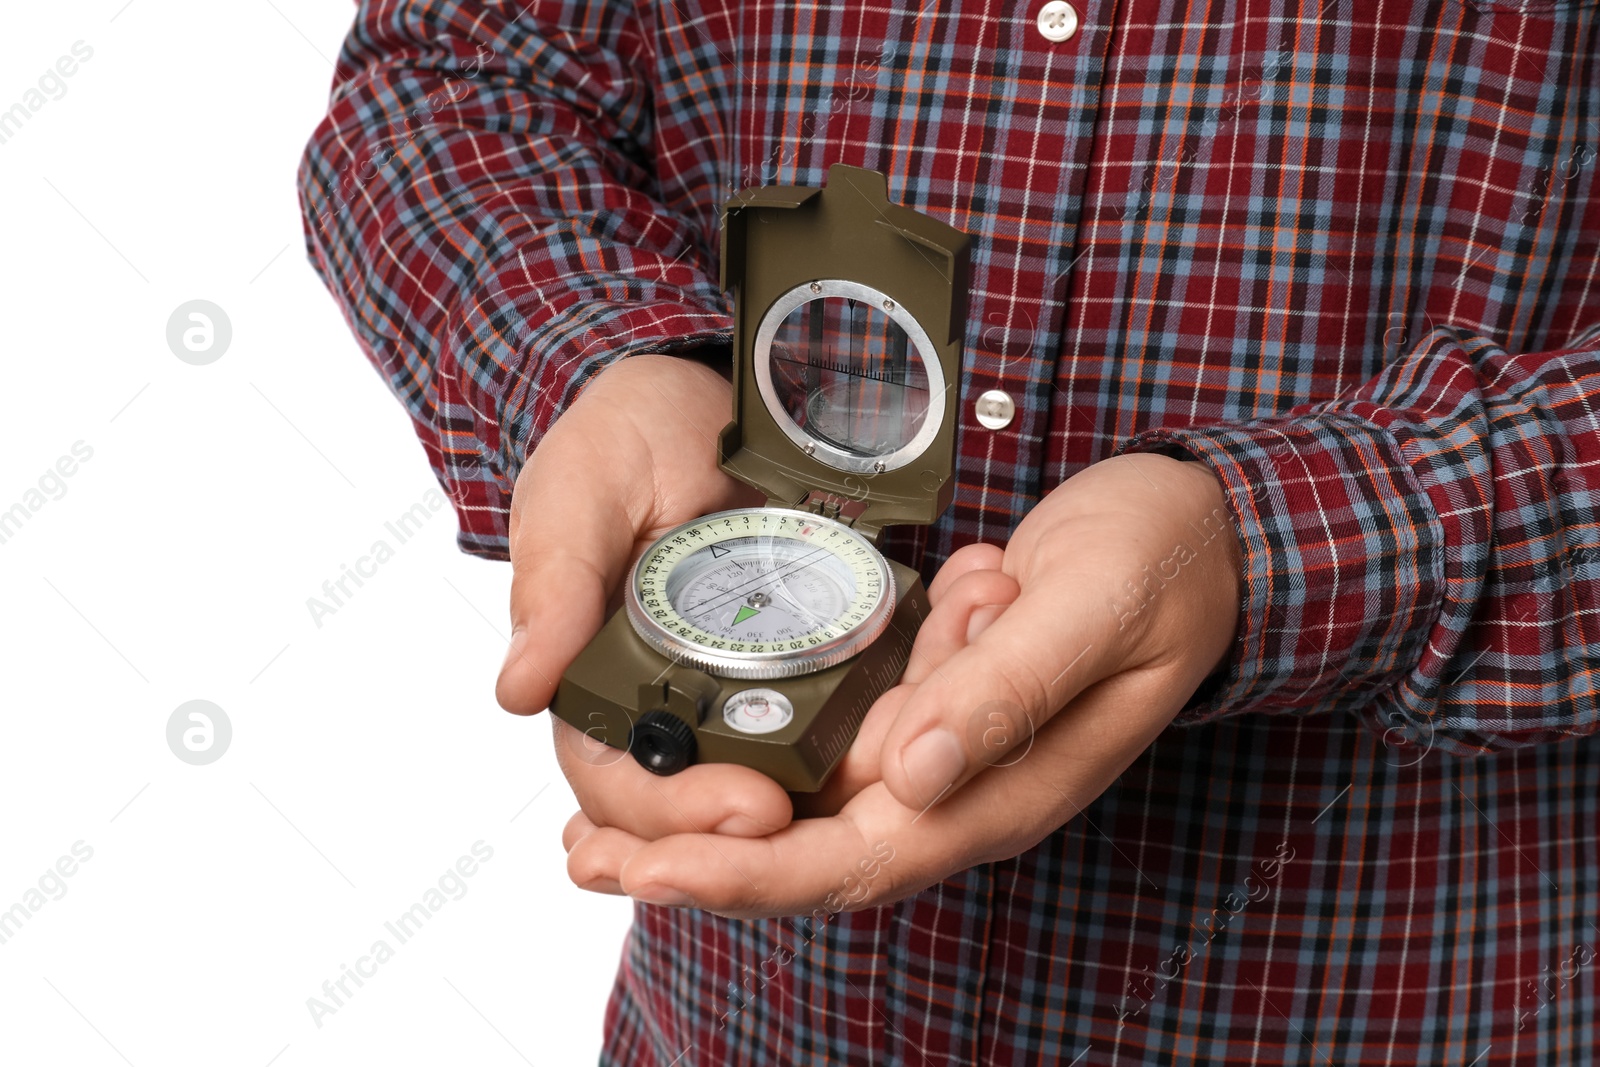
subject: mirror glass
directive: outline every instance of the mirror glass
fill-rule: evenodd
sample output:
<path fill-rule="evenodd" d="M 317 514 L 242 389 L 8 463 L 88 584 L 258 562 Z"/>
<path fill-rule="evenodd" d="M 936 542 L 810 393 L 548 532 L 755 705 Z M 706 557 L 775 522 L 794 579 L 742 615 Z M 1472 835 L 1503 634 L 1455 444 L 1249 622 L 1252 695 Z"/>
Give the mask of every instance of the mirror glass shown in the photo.
<path fill-rule="evenodd" d="M 806 435 L 855 457 L 877 457 L 899 452 L 915 439 L 927 418 L 931 392 L 925 360 L 906 332 L 887 312 L 865 301 L 839 296 L 821 296 L 794 307 L 778 326 L 770 348 L 772 386 L 778 405 Z"/>

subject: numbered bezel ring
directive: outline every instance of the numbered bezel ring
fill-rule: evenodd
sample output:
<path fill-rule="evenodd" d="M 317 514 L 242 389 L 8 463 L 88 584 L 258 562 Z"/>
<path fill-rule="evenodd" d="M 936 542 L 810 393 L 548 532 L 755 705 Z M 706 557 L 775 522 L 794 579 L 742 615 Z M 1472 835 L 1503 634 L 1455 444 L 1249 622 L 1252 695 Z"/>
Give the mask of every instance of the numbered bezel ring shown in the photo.
<path fill-rule="evenodd" d="M 652 649 L 676 663 L 728 679 L 756 681 L 797 677 L 830 668 L 860 653 L 887 628 L 899 599 L 894 574 L 885 557 L 865 536 L 842 523 L 808 512 L 791 509 L 758 507 L 733 509 L 710 514 L 672 528 L 652 543 L 631 570 L 624 604 L 632 628 Z M 879 599 L 864 619 L 833 639 L 803 649 L 742 652 L 713 648 L 684 637 L 658 622 L 644 605 L 640 586 L 645 570 L 663 544 L 696 527 L 727 518 L 765 515 L 785 516 L 824 529 L 839 529 L 869 551 L 871 560 L 881 576 Z M 738 535 L 799 540 L 779 534 L 742 533 Z M 669 566 L 676 567 L 689 557 L 687 552 Z M 676 605 L 669 605 L 673 616 L 683 618 Z"/>
<path fill-rule="evenodd" d="M 895 470 L 912 463 L 931 447 L 945 418 L 945 372 L 933 342 L 919 322 L 888 294 L 858 282 L 835 279 L 821 279 L 800 284 L 780 296 L 765 313 L 756 332 L 753 356 L 758 392 L 779 430 L 805 454 L 834 469 L 852 473 L 872 474 Z M 772 346 L 778 330 L 791 312 L 809 302 L 830 298 L 855 299 L 881 311 L 904 330 L 926 369 L 930 401 L 927 414 L 916 435 L 906 445 L 885 455 L 856 455 L 807 432 L 795 422 L 778 397 L 772 369 Z"/>

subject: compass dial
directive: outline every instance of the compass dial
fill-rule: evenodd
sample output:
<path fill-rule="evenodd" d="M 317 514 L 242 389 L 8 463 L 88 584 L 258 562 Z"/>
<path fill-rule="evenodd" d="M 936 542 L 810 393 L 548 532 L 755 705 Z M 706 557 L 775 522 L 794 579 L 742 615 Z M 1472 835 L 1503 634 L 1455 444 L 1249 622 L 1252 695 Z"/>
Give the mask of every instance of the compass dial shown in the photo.
<path fill-rule="evenodd" d="M 672 659 L 730 679 L 768 679 L 790 677 L 827 668 L 856 654 L 881 633 L 893 612 L 895 593 L 892 573 L 883 557 L 868 540 L 844 524 L 805 512 L 772 507 L 719 512 L 680 526 L 659 538 L 636 565 L 627 600 L 628 615 L 637 633 L 655 649 Z"/>

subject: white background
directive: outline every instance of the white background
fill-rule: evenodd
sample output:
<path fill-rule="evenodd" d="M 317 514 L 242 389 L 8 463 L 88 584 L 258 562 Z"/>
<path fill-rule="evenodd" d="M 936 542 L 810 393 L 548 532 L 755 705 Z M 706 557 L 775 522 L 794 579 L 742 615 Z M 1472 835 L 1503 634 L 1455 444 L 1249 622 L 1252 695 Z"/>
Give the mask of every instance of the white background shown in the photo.
<path fill-rule="evenodd" d="M 522 720 L 499 711 L 491 690 L 504 648 L 509 567 L 459 554 L 448 509 L 402 545 L 384 528 L 435 485 L 400 404 L 387 393 L 305 260 L 294 180 L 301 149 L 320 116 L 353 5 L 335 0 L 95 0 L 10 5 L 0 43 L 0 112 L 19 102 L 80 41 L 94 53 L 0 150 L 4 237 L 0 512 L 20 502 L 78 441 L 93 453 L 0 548 L 0 912 L 20 902 L 79 840 L 94 853 L 0 949 L 0 1063 L 89 1065 L 592 1064 L 630 910 L 626 901 L 582 893 L 566 880 L 559 830 L 575 806 L 551 754 L 547 717 Z M 232 743 L 216 763 L 191 767 L 168 750 L 166 723 L 178 705 L 199 698 L 220 705 L 232 723 Z M 206 367 L 180 362 L 166 344 L 168 316 L 193 299 L 214 301 L 232 321 L 232 346 Z M 384 930 L 481 839 L 494 854 L 407 944 Z M 396 554 L 318 628 L 306 602 L 382 538 Z M 318 1027 L 306 1003 L 383 937 L 395 955 Z"/>

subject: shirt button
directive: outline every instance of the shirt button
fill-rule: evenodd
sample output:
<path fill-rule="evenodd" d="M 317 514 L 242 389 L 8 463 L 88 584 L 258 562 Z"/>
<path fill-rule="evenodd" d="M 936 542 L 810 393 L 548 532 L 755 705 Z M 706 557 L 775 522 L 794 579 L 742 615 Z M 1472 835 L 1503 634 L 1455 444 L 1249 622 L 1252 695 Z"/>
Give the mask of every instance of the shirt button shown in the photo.
<path fill-rule="evenodd" d="M 987 429 L 998 430 L 1005 428 L 1012 422 L 1015 412 L 1015 404 L 1010 395 L 1001 390 L 994 389 L 983 392 L 975 401 L 974 412 L 979 423 Z"/>
<path fill-rule="evenodd" d="M 1040 11 L 1037 18 L 1037 28 L 1045 39 L 1052 42 L 1060 42 L 1068 40 L 1076 33 L 1079 26 L 1079 17 L 1074 7 L 1065 0 L 1050 0 Z"/>

